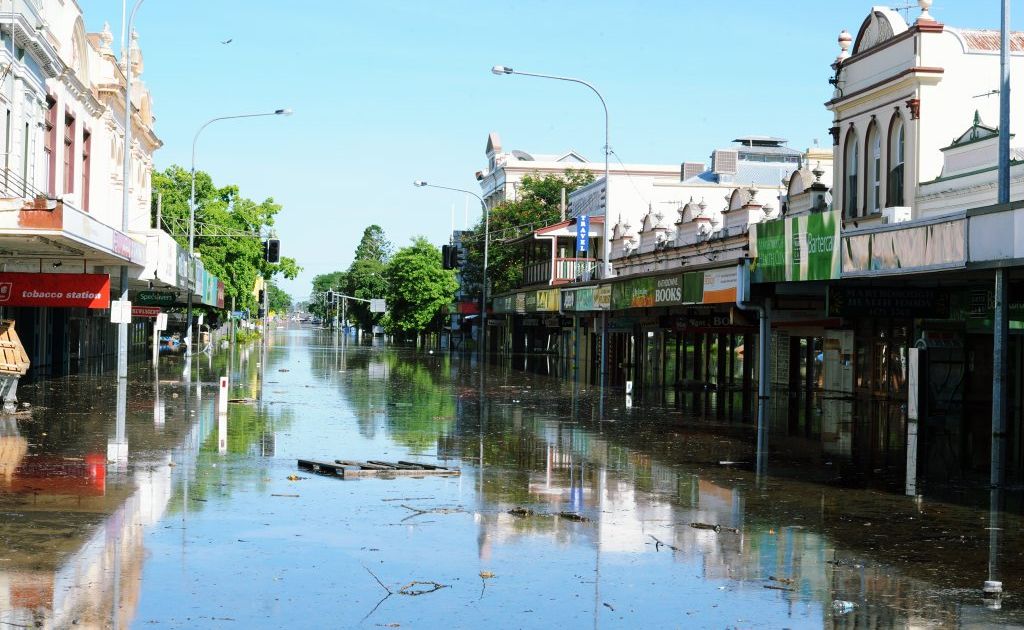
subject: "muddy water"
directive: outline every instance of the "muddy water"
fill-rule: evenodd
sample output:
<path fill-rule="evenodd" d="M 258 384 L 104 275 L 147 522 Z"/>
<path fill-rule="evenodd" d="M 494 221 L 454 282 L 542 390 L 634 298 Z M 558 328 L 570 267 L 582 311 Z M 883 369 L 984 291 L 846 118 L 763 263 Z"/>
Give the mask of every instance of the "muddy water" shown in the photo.
<path fill-rule="evenodd" d="M 638 627 L 812 627 L 1006 626 L 1024 621 L 1021 517 L 988 505 L 1017 505 L 1017 499 L 974 490 L 955 501 L 901 495 L 842 482 L 844 461 L 789 447 L 755 467 L 755 436 L 746 426 L 695 419 L 679 408 L 644 403 L 627 409 L 616 394 L 607 396 L 549 377 L 493 365 L 482 375 L 474 359 L 381 347 L 340 346 L 332 335 L 295 327 L 276 330 L 265 361 L 258 347 L 196 359 L 194 379 L 183 384 L 180 358 L 162 357 L 158 374 L 141 365 L 132 373 L 119 420 L 117 386 L 111 375 L 72 377 L 26 385 L 19 394 L 33 407 L 0 423 L 0 626 L 57 628 Z M 340 480 L 296 470 L 299 458 L 417 460 L 462 468 L 458 478 Z M 216 379 L 230 373 L 232 403 L 225 422 L 217 418 Z M 998 605 L 981 597 L 982 583 L 991 576 L 1002 581 L 1006 593 Z"/>

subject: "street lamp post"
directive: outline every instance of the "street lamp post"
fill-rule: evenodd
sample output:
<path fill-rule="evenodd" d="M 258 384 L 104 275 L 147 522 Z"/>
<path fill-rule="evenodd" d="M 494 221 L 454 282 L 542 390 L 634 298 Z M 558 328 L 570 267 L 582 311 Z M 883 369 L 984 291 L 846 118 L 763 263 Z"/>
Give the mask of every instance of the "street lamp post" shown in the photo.
<path fill-rule="evenodd" d="M 600 100 L 604 114 L 604 181 L 605 192 L 604 229 L 602 265 L 602 277 L 611 278 L 610 251 L 611 222 L 609 213 L 610 204 L 609 156 L 611 151 L 609 141 L 609 116 L 606 101 L 598 89 L 592 84 L 582 79 L 552 75 L 517 71 L 508 66 L 495 65 L 491 70 L 494 75 L 517 75 L 541 78 L 575 83 L 583 85 L 590 89 Z M 602 333 L 600 374 L 602 387 L 605 380 L 608 338 L 607 325 L 607 311 L 602 311 Z"/>
<path fill-rule="evenodd" d="M 488 279 L 489 244 L 489 212 L 483 198 L 476 193 L 465 189 L 436 185 L 420 180 L 415 180 L 414 187 L 427 187 L 464 193 L 475 197 L 480 203 L 485 223 L 485 233 L 483 270 L 482 279 L 483 283 L 481 299 L 481 336 L 480 353 L 483 358 L 486 352 L 487 330 L 487 301 Z"/>
<path fill-rule="evenodd" d="M 192 338 L 193 316 L 192 312 L 193 298 L 193 290 L 191 285 L 194 280 L 195 248 L 194 244 L 195 236 L 195 210 L 196 148 L 199 137 L 203 130 L 211 124 L 218 121 L 234 119 L 282 115 L 291 115 L 292 111 L 284 107 L 271 112 L 222 116 L 213 118 L 204 123 L 197 131 L 194 137 L 192 148 L 191 175 L 191 186 L 189 206 L 189 253 L 190 259 L 187 310 L 186 358 L 192 357 Z"/>
<path fill-rule="evenodd" d="M 145 0 L 136 0 L 127 20 L 128 45 L 127 50 L 123 52 L 125 69 L 124 110 L 124 141 L 122 183 L 122 231 L 127 235 L 130 219 L 130 193 L 131 143 L 131 94 L 132 74 L 131 51 L 131 34 L 136 13 Z M 119 379 L 127 379 L 128 349 L 128 323 L 123 321 L 118 326 L 118 351 L 117 374 Z M 128 301 L 128 269 L 126 265 L 120 265 L 120 300 Z M 12 25 L 12 49 L 13 47 L 13 29 Z"/>

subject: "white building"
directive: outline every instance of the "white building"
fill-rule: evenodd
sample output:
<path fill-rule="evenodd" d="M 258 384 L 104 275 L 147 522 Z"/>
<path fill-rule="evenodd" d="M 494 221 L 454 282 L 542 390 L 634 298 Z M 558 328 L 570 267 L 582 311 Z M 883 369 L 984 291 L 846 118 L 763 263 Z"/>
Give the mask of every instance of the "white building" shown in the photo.
<path fill-rule="evenodd" d="M 952 147 L 964 144 L 960 135 L 975 122 L 991 124 L 999 119 L 999 31 L 966 29 L 943 25 L 928 13 L 931 1 L 921 1 L 922 13 L 909 25 L 895 9 L 874 6 L 854 38 L 846 30 L 839 35 L 840 54 L 833 65 L 835 91 L 826 105 L 833 115 L 832 133 L 836 168 L 834 182 L 835 206 L 847 218 L 866 218 L 897 215 L 886 208 L 901 208 L 901 218 L 920 218 L 946 212 L 948 208 L 964 207 L 964 198 L 948 191 L 959 186 L 949 182 L 949 177 L 963 178 L 966 173 L 986 169 L 992 172 L 981 177 L 994 181 L 995 155 L 982 146 L 970 150 Z M 1011 94 L 1024 88 L 1024 34 L 1014 33 L 1011 39 Z M 1011 129 L 1024 129 L 1024 110 L 1011 108 Z M 930 185 L 927 192 L 921 187 L 937 180 L 948 182 L 941 186 Z M 942 201 L 936 202 L 936 189 L 945 190 Z M 988 203 L 995 203 L 995 188 L 991 189 Z"/>
<path fill-rule="evenodd" d="M 86 34 L 80 8 L 73 1 L 14 0 L 12 21 L 10 6 L 0 12 L 0 107 L 7 123 L 0 129 L 3 159 L 0 163 L 0 319 L 13 319 L 35 369 L 66 371 L 70 361 L 109 354 L 115 350 L 114 328 L 109 321 L 109 298 L 120 282 L 121 269 L 127 268 L 131 288 L 186 287 L 188 260 L 169 236 L 151 226 L 151 191 L 152 155 L 162 144 L 154 132 L 151 96 L 140 78 L 144 64 L 136 35 L 131 33 L 132 97 L 132 133 L 128 220 L 123 220 L 124 110 L 125 65 L 112 51 L 113 37 L 107 25 L 101 33 Z M 217 290 L 199 267 L 196 286 L 206 304 Z M 145 343 L 146 325 L 141 320 L 132 325 L 132 344 Z M 31 296 L 35 290 L 62 298 Z M 69 295 L 93 295 L 90 299 L 72 299 Z"/>

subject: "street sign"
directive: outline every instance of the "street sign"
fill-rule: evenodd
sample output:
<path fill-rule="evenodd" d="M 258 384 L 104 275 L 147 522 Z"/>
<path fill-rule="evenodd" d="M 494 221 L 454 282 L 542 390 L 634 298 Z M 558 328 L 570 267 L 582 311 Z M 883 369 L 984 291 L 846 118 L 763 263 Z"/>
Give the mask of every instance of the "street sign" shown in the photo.
<path fill-rule="evenodd" d="M 133 303 L 145 306 L 169 306 L 175 304 L 176 300 L 176 293 L 172 292 L 150 291 L 138 291 L 135 296 Z"/>
<path fill-rule="evenodd" d="M 577 251 L 581 253 L 587 253 L 589 250 L 589 235 L 590 219 L 588 215 L 583 215 L 577 218 L 576 232 L 577 246 Z"/>
<path fill-rule="evenodd" d="M 167 323 L 168 317 L 167 313 L 159 313 L 156 318 L 155 327 L 157 331 L 162 331 L 167 329 Z"/>
<path fill-rule="evenodd" d="M 161 312 L 160 307 L 146 306 L 138 306 L 133 304 L 131 308 L 131 313 L 132 317 L 149 318 L 157 318 Z"/>
<path fill-rule="evenodd" d="M 231 313 L 231 317 L 235 319 L 241 319 L 245 318 L 246 312 L 247 311 L 232 311 Z"/>
<path fill-rule="evenodd" d="M 112 300 L 110 303 L 110 311 L 111 323 L 120 324 L 130 324 L 132 313 L 132 302 L 125 300 Z"/>
<path fill-rule="evenodd" d="M 370 299 L 370 312 L 377 313 L 382 313 L 386 312 L 386 301 L 383 299 Z"/>

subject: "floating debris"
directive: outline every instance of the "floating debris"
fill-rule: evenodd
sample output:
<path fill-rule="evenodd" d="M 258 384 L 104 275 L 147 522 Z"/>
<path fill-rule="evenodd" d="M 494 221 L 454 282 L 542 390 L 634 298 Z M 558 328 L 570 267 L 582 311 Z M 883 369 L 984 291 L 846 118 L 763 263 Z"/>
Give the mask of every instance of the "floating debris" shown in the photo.
<path fill-rule="evenodd" d="M 411 462 L 389 462 L 372 460 L 367 462 L 348 460 L 334 460 L 333 462 L 307 459 L 297 459 L 297 465 L 301 469 L 329 475 L 336 475 L 346 479 L 353 478 L 375 477 L 388 478 L 398 476 L 424 477 L 429 475 L 438 476 L 461 476 L 461 470 L 457 468 L 450 468 L 428 464 L 422 464 Z"/>
<path fill-rule="evenodd" d="M 692 522 L 689 524 L 691 528 L 710 530 L 719 533 L 723 531 L 739 534 L 739 529 L 731 527 L 724 527 L 719 524 L 712 524 L 696 522 Z"/>
<path fill-rule="evenodd" d="M 513 516 L 523 518 L 536 515 L 532 509 L 520 507 L 509 509 L 507 513 Z"/>

